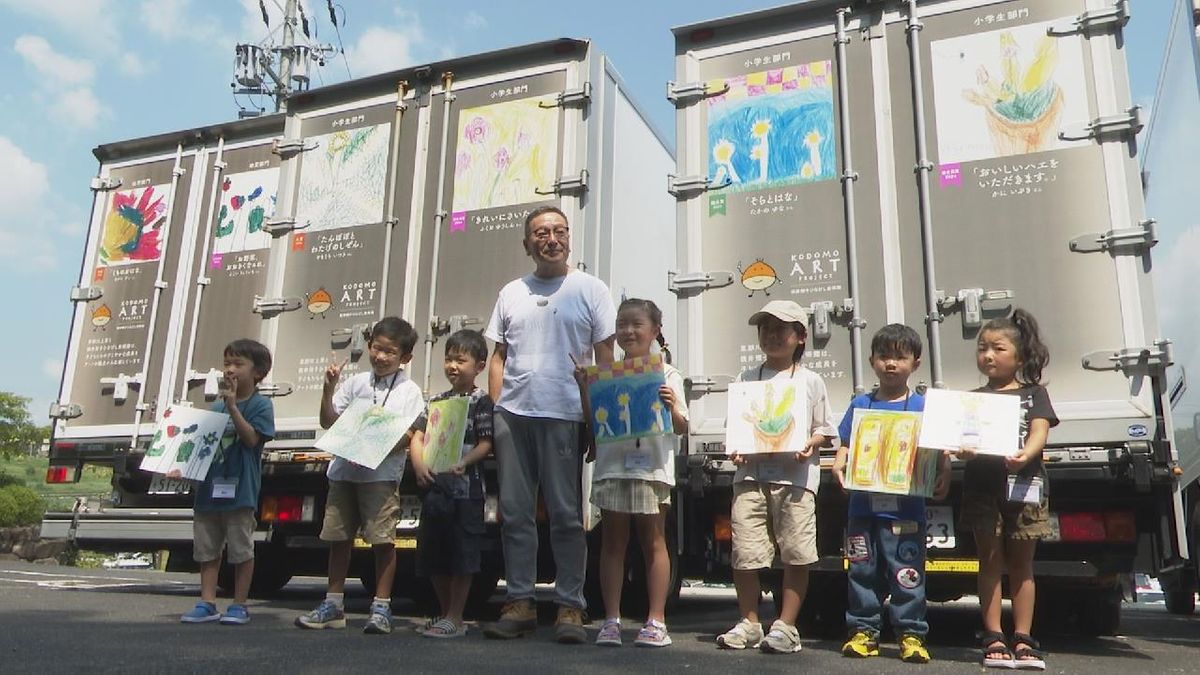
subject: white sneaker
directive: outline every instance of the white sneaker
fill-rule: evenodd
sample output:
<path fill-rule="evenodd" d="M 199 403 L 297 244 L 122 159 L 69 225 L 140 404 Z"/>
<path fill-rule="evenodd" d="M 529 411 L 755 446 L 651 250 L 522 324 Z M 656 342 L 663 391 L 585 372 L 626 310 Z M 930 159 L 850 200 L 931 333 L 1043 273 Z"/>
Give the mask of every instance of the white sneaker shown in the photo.
<path fill-rule="evenodd" d="M 761 643 L 764 637 L 761 624 L 754 623 L 743 617 L 735 626 L 725 633 L 717 637 L 717 648 L 741 650 L 748 648 L 757 648 Z"/>

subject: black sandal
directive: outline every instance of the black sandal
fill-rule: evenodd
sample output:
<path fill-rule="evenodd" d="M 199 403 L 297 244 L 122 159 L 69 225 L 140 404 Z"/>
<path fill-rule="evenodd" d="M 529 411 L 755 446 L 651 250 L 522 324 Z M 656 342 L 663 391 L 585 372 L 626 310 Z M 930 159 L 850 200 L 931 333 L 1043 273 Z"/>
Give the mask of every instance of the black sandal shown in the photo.
<path fill-rule="evenodd" d="M 1014 667 L 1018 669 L 1035 670 L 1045 670 L 1046 666 L 1045 659 L 1045 653 L 1041 651 L 1039 642 L 1027 634 L 1014 633 L 1012 643 L 1014 654 Z"/>
<path fill-rule="evenodd" d="M 1012 669 L 1015 662 L 1014 653 L 1010 648 L 1003 633 L 991 631 L 983 631 L 978 634 L 982 651 L 982 662 L 985 667 Z"/>

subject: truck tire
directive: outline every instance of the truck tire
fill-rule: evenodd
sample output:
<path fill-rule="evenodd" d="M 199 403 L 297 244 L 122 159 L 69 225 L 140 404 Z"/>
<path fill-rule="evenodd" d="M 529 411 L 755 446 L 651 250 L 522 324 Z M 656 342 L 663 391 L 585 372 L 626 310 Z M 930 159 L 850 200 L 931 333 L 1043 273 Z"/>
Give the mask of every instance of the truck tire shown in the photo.
<path fill-rule="evenodd" d="M 624 581 L 621 599 L 621 612 L 623 616 L 644 619 L 648 611 L 649 601 L 644 557 L 636 534 L 636 524 L 631 523 L 629 541 L 627 545 Z M 585 600 L 593 616 L 603 611 L 603 597 L 599 579 L 599 563 L 601 546 L 600 524 L 589 535 L 588 567 L 584 590 Z M 682 582 L 677 550 L 675 528 L 669 511 L 666 526 L 666 543 L 669 561 L 668 593 L 666 603 L 667 609 L 672 609 L 678 600 Z"/>
<path fill-rule="evenodd" d="M 1168 591 L 1164 593 L 1164 599 L 1167 611 L 1176 615 L 1188 616 L 1194 613 L 1196 605 L 1195 600 L 1195 593 L 1190 590 L 1184 591 L 1180 590 L 1178 591 Z"/>
<path fill-rule="evenodd" d="M 1119 588 L 1081 594 L 1080 600 L 1078 604 L 1077 623 L 1080 633 L 1090 637 L 1116 635 L 1119 629 L 1122 604 L 1122 597 Z"/>
<path fill-rule="evenodd" d="M 258 548 L 255 553 L 255 564 L 250 589 L 251 596 L 259 597 L 273 595 L 283 588 L 291 579 L 293 575 L 285 553 L 270 546 Z M 234 567 L 223 560 L 218 572 L 218 588 L 225 593 L 230 594 L 234 592 Z"/>

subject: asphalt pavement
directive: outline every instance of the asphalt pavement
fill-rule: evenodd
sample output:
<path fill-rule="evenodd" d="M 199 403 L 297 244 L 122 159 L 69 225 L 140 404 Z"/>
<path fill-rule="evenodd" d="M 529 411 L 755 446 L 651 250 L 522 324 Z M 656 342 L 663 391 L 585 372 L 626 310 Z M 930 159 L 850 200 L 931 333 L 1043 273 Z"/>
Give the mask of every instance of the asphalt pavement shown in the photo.
<path fill-rule="evenodd" d="M 968 600 L 930 606 L 932 663 L 923 666 L 901 663 L 895 645 L 884 645 L 884 655 L 866 662 L 842 658 L 839 641 L 805 638 L 803 652 L 791 656 L 716 650 L 713 638 L 737 619 L 731 589 L 685 588 L 677 606 L 667 615 L 674 644 L 661 650 L 632 647 L 639 621 L 625 620 L 625 648 L 559 645 L 552 642 L 554 607 L 548 600 L 540 603 L 541 628 L 534 637 L 511 641 L 485 640 L 474 623 L 464 640 L 434 640 L 421 637 L 408 628 L 416 608 L 405 600 L 394 603 L 397 629 L 391 636 L 374 636 L 361 633 L 369 598 L 356 583 L 349 585 L 347 603 L 352 625 L 346 630 L 306 631 L 292 627 L 294 617 L 318 604 L 325 590 L 321 579 L 301 577 L 271 599 L 251 599 L 252 622 L 246 626 L 182 625 L 177 618 L 197 600 L 198 576 L 142 570 L 94 570 L 0 562 L 0 672 L 78 672 L 317 673 L 352 670 L 361 671 L 532 673 L 685 672 L 690 673 L 777 672 L 813 669 L 830 673 L 948 673 L 981 672 L 973 633 L 978 628 L 977 607 Z M 1176 617 L 1157 604 L 1125 604 L 1120 636 L 1096 638 L 1043 630 L 1039 636 L 1050 653 L 1048 673 L 1200 673 L 1200 616 Z M 763 602 L 764 615 L 770 616 L 771 602 Z"/>

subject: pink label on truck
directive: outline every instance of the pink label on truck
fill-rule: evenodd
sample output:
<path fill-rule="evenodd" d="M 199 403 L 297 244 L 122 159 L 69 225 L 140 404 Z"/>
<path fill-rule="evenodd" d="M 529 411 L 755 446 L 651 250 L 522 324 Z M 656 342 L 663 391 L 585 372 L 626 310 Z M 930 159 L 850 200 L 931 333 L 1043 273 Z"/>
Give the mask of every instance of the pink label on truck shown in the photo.
<path fill-rule="evenodd" d="M 214 269 L 221 269 L 223 262 L 223 254 L 217 253 L 211 256 L 210 267 Z"/>
<path fill-rule="evenodd" d="M 940 165 L 940 184 L 942 188 L 951 187 L 960 187 L 962 184 L 961 166 L 959 163 Z"/>
<path fill-rule="evenodd" d="M 460 211 L 451 213 L 451 219 L 449 231 L 452 232 L 466 232 L 467 216 L 467 211 Z"/>

